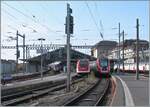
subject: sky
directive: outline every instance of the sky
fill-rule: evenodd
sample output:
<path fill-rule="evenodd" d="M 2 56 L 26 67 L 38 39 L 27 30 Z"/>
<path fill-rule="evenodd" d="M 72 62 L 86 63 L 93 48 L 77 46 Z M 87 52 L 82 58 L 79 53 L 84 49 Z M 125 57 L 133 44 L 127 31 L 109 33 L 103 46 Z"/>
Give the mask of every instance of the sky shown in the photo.
<path fill-rule="evenodd" d="M 126 35 L 125 34 L 125 39 L 136 39 L 136 19 L 139 18 L 140 28 L 140 39 L 149 40 L 149 24 L 148 26 L 149 20 L 149 1 L 139 1 L 1 1 L 1 41 L 2 45 L 16 45 L 16 40 L 9 40 L 9 36 L 16 37 L 16 31 L 18 30 L 20 34 L 25 34 L 26 38 L 26 44 L 41 44 L 37 39 L 41 37 L 47 39 L 42 43 L 47 44 L 53 43 L 56 44 L 66 44 L 65 23 L 65 18 L 67 14 L 67 3 L 69 3 L 73 11 L 72 15 L 74 18 L 74 32 L 71 38 L 71 45 L 93 45 L 102 40 L 100 33 L 101 31 L 103 34 L 104 40 L 111 40 L 118 41 L 118 29 L 112 29 L 114 28 L 118 28 L 119 21 L 121 25 L 121 31 L 124 30 Z M 2 49 L 1 59 L 14 59 L 16 58 L 15 54 L 15 50 Z M 90 54 L 90 50 L 78 50 L 85 53 Z M 31 52 L 31 56 L 35 56 L 38 55 L 35 51 Z M 19 38 L 19 44 L 22 44 L 22 38 Z M 21 55 L 20 60 L 22 57 L 22 50 L 20 47 Z M 33 30 L 36 31 L 37 32 L 33 32 Z"/>

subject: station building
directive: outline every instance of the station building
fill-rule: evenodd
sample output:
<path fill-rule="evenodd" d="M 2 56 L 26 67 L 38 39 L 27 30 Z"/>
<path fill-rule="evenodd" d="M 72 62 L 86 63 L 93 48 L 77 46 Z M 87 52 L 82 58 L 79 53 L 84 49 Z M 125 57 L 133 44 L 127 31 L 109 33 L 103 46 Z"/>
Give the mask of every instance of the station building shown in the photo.
<path fill-rule="evenodd" d="M 136 61 L 136 39 L 128 39 L 124 41 L 124 57 L 125 59 L 124 63 L 135 63 Z M 142 62 L 148 62 L 149 58 L 148 52 L 149 46 L 149 42 L 145 40 L 139 40 L 139 49 L 138 47 L 139 51 L 139 61 Z M 118 48 L 119 50 L 118 46 L 119 48 L 118 44 L 115 48 L 113 48 L 111 52 L 108 56 L 109 59 L 118 59 L 119 57 L 119 52 Z M 121 42 L 120 45 L 120 57 L 122 60 L 123 56 L 123 50 L 122 52 L 123 48 L 123 42 Z"/>
<path fill-rule="evenodd" d="M 16 68 L 16 62 L 13 60 L 3 60 L 2 58 L 1 63 L 1 75 L 5 74 L 14 73 Z"/>
<path fill-rule="evenodd" d="M 105 40 L 101 41 L 95 44 L 91 50 L 91 55 L 97 58 L 101 58 L 105 56 L 107 57 L 112 51 L 112 49 L 116 47 L 117 46 L 117 42 L 115 41 L 108 41 Z"/>

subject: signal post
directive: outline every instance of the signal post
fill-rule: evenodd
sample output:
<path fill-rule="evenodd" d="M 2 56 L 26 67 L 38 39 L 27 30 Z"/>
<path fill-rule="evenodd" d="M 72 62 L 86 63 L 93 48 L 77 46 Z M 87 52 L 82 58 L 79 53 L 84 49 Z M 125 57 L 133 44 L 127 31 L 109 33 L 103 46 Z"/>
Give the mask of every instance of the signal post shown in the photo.
<path fill-rule="evenodd" d="M 66 24 L 65 28 L 65 32 L 67 35 L 67 92 L 71 91 L 70 90 L 70 86 L 71 76 L 70 77 L 71 72 L 70 69 L 71 71 L 70 67 L 71 69 L 70 62 L 70 34 L 73 34 L 73 16 L 71 16 L 72 10 L 70 7 L 70 4 L 67 4 L 67 13 L 66 22 L 65 26 Z"/>

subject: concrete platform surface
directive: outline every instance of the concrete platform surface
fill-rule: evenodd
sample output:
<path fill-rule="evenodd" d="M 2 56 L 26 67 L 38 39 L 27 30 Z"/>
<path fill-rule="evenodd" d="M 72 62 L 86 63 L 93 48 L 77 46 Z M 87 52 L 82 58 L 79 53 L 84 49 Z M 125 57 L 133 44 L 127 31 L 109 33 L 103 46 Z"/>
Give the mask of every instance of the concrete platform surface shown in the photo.
<path fill-rule="evenodd" d="M 114 94 L 113 99 L 110 105 L 111 106 L 125 106 L 125 99 L 124 90 L 121 82 L 117 77 L 116 79 L 114 75 L 113 77 L 112 77 L 116 84 L 116 88 Z"/>
<path fill-rule="evenodd" d="M 135 74 L 130 74 L 127 73 L 119 75 L 114 75 L 115 78 L 117 82 L 116 95 L 114 98 L 114 104 L 113 102 L 112 106 L 148 106 L 150 105 L 149 100 L 149 78 L 145 77 L 141 75 L 140 74 L 140 79 L 138 80 L 136 80 Z M 124 102 L 120 100 L 125 100 L 125 105 L 120 105 Z M 124 98 L 122 98 L 123 94 L 121 94 L 121 92 L 125 92 L 124 93 Z M 122 103 L 115 103 L 118 102 L 117 101 Z M 121 85 L 120 83 L 121 81 Z"/>
<path fill-rule="evenodd" d="M 1 89 L 3 90 L 4 89 L 12 88 L 19 87 L 27 85 L 40 83 L 45 82 L 51 81 L 55 81 L 59 80 L 64 79 L 68 76 L 67 75 L 66 73 L 62 73 L 57 75 L 45 77 L 42 79 L 41 78 L 29 80 L 17 82 L 14 82 L 9 84 L 1 85 Z M 71 76 L 77 75 L 76 74 L 76 73 L 72 73 Z"/>

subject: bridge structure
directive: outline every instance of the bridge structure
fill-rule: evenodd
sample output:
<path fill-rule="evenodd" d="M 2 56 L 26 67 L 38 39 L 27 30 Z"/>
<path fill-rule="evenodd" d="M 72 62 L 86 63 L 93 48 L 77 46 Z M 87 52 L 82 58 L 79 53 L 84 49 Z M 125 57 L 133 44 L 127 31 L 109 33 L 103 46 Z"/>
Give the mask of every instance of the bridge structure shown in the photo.
<path fill-rule="evenodd" d="M 30 58 L 30 50 L 38 50 L 36 51 L 41 50 L 41 44 L 27 44 L 26 46 L 25 44 L 26 54 L 26 59 Z M 56 49 L 60 49 L 58 48 L 64 47 L 67 45 L 65 44 L 42 44 L 43 51 L 46 52 L 47 52 L 51 49 L 55 50 Z M 72 46 L 71 44 L 71 48 L 74 49 L 90 49 L 94 46 L 92 45 L 74 45 Z M 16 49 L 17 46 L 11 46 L 5 45 L 1 45 L 1 49 Z M 23 45 L 18 45 L 18 48 L 23 48 Z"/>

